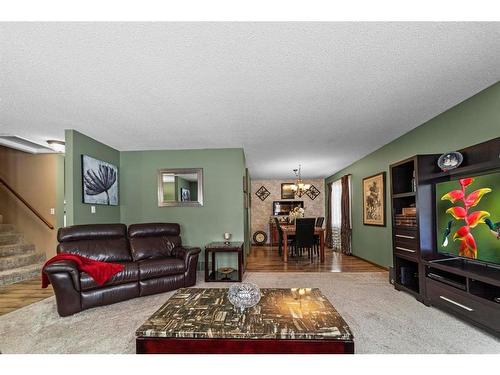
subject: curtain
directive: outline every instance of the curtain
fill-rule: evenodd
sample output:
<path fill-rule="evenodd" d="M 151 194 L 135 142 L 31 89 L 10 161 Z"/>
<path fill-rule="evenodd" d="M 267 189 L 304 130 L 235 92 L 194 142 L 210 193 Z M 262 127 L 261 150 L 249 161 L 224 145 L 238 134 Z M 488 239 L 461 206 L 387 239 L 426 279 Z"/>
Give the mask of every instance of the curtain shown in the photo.
<path fill-rule="evenodd" d="M 351 245 L 352 228 L 351 223 L 351 179 L 349 175 L 345 175 L 340 179 L 341 183 L 341 220 L 340 227 L 341 247 L 341 251 L 343 254 L 350 255 L 352 254 Z"/>
<path fill-rule="evenodd" d="M 332 219 L 331 222 L 332 242 L 332 246 L 334 250 L 339 251 L 341 250 L 341 235 L 342 213 L 341 209 L 342 201 L 342 187 L 341 180 L 337 180 L 332 183 L 331 192 L 331 205 L 330 207 Z"/>
<path fill-rule="evenodd" d="M 328 183 L 327 186 L 327 199 L 326 226 L 326 236 L 325 241 L 326 245 L 329 249 L 333 247 L 332 236 L 332 218 L 331 205 L 331 201 L 332 183 Z"/>

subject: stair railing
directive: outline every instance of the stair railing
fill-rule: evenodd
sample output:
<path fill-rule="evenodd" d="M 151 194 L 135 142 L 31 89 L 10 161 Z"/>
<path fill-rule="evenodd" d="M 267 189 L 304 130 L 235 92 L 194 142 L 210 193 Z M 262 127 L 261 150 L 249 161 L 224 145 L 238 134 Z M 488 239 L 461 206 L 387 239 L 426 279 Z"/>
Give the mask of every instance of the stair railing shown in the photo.
<path fill-rule="evenodd" d="M 51 223 L 47 220 L 32 206 L 18 193 L 1 177 L 0 178 L 0 185 L 2 185 L 11 193 L 21 202 L 39 219 L 49 228 L 52 230 L 55 228 Z"/>

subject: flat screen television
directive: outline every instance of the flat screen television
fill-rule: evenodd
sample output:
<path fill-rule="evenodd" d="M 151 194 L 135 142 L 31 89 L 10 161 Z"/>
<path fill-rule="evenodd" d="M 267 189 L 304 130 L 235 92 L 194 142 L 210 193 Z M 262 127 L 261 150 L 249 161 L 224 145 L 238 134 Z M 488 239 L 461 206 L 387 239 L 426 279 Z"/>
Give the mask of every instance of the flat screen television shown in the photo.
<path fill-rule="evenodd" d="M 476 176 L 468 177 L 436 184 L 436 203 L 437 247 L 438 252 L 500 265 L 500 172 Z"/>

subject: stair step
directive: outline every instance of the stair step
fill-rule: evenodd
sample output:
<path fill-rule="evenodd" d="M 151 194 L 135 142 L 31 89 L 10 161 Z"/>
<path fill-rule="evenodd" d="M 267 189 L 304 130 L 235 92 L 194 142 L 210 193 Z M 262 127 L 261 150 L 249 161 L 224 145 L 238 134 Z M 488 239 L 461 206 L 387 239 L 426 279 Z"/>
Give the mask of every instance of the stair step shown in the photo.
<path fill-rule="evenodd" d="M 34 264 L 26 266 L 8 270 L 0 271 L 0 286 L 12 284 L 23 281 L 41 277 L 41 271 L 43 264 L 39 262 L 38 264 Z"/>
<path fill-rule="evenodd" d="M 0 257 L 5 257 L 19 254 L 23 254 L 34 253 L 35 251 L 35 246 L 32 244 L 26 243 L 22 243 L 17 244 L 4 245 L 0 245 Z"/>
<path fill-rule="evenodd" d="M 0 223 L 0 233 L 13 232 L 14 232 L 14 226 L 11 224 L 4 224 Z"/>
<path fill-rule="evenodd" d="M 15 244 L 19 243 L 22 239 L 22 235 L 18 233 L 0 233 L 0 245 L 4 245 Z"/>
<path fill-rule="evenodd" d="M 0 257 L 0 271 L 22 267 L 34 264 L 39 263 L 45 260 L 45 254 L 41 253 L 30 253 L 28 254 L 23 254 L 4 257 Z"/>

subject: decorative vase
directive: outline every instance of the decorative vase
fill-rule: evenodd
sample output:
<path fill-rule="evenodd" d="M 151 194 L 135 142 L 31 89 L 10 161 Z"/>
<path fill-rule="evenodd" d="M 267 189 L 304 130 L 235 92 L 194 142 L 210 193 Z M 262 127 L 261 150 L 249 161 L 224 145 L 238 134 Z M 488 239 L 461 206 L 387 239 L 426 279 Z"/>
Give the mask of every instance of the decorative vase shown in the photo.
<path fill-rule="evenodd" d="M 230 302 L 235 308 L 239 309 L 242 314 L 245 309 L 255 306 L 259 302 L 261 298 L 261 293 L 259 288 L 256 284 L 250 283 L 238 283 L 230 286 L 228 292 L 228 298 Z"/>

